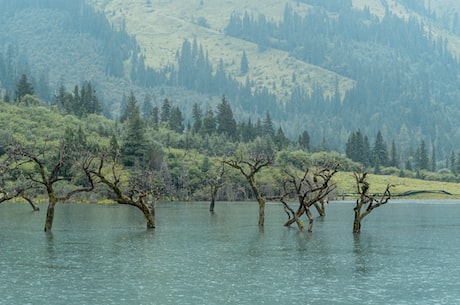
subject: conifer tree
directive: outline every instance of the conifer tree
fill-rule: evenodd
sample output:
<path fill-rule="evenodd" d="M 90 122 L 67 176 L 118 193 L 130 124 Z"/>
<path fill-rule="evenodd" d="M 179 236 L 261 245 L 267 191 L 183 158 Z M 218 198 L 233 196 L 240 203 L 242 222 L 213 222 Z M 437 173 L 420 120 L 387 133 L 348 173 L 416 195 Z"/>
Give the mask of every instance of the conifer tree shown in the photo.
<path fill-rule="evenodd" d="M 273 123 L 270 116 L 269 111 L 267 111 L 266 114 L 265 118 L 262 124 L 262 135 L 265 136 L 273 137 L 275 133 L 274 132 L 274 128 Z"/>
<path fill-rule="evenodd" d="M 123 138 L 123 143 L 121 148 L 122 160 L 125 166 L 134 166 L 138 162 L 142 162 L 145 150 L 145 145 L 144 124 L 141 117 L 139 108 L 137 104 L 137 100 L 131 92 L 128 103 L 131 109 L 127 114 L 128 116 L 126 120 L 125 134 Z"/>
<path fill-rule="evenodd" d="M 183 120 L 182 113 L 178 107 L 177 106 L 173 106 L 175 107 L 172 107 L 169 119 L 169 128 L 174 131 L 178 133 L 182 133 L 184 130 Z"/>
<path fill-rule="evenodd" d="M 17 88 L 15 94 L 16 95 L 15 100 L 16 102 L 20 102 L 22 98 L 26 95 L 34 95 L 34 89 L 32 85 L 28 80 L 27 76 L 23 73 L 17 84 Z"/>
<path fill-rule="evenodd" d="M 216 119 L 212 110 L 213 109 L 208 109 L 208 110 L 205 117 L 203 121 L 203 132 L 208 135 L 210 135 L 216 132 Z"/>
<path fill-rule="evenodd" d="M 307 151 L 310 151 L 310 137 L 308 131 L 304 130 L 301 135 L 299 135 L 298 143 L 301 148 Z"/>
<path fill-rule="evenodd" d="M 192 111 L 192 116 L 194 120 L 193 124 L 192 129 L 193 132 L 198 133 L 200 130 L 203 122 L 201 109 L 198 103 L 194 103 Z"/>
<path fill-rule="evenodd" d="M 246 74 L 249 70 L 249 65 L 246 53 L 244 50 L 241 59 L 240 66 L 240 70 L 241 74 Z"/>
<path fill-rule="evenodd" d="M 232 139 L 236 139 L 236 122 L 234 118 L 233 113 L 229 104 L 225 97 L 223 97 L 221 102 L 218 106 L 217 121 L 217 132 L 220 134 L 224 134 L 228 135 Z"/>
<path fill-rule="evenodd" d="M 396 147 L 395 142 L 396 141 L 392 140 L 390 156 L 390 163 L 389 165 L 393 167 L 399 168 L 399 164 L 398 155 Z"/>
<path fill-rule="evenodd" d="M 167 98 L 163 101 L 160 118 L 161 122 L 169 122 L 170 115 L 171 111 L 171 104 Z"/>
<path fill-rule="evenodd" d="M 386 143 L 384 142 L 383 137 L 380 131 L 381 130 L 379 130 L 376 137 L 375 143 L 373 149 L 373 156 L 374 166 L 386 166 L 388 163 L 388 155 Z"/>

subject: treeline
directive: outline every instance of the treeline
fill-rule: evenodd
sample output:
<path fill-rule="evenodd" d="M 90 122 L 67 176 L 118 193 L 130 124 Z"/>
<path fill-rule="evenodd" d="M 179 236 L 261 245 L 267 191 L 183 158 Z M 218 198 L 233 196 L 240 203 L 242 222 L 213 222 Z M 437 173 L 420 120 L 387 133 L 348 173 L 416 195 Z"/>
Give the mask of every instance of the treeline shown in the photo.
<path fill-rule="evenodd" d="M 393 174 L 401 176 L 415 177 L 421 179 L 451 181 L 455 182 L 459 181 L 460 165 L 460 151 L 453 151 L 445 158 L 437 160 L 437 153 L 435 145 L 429 145 L 423 140 L 413 149 L 405 151 L 397 145 L 394 139 L 388 144 L 382 135 L 381 131 L 378 131 L 373 142 L 371 141 L 369 137 L 360 130 L 351 133 L 347 141 L 345 149 L 345 154 L 347 158 L 362 165 L 364 168 L 371 169 L 377 174 Z"/>
<path fill-rule="evenodd" d="M 283 110 L 273 117 L 277 121 L 279 113 L 299 114 L 297 121 L 303 116 L 307 118 L 306 122 L 308 130 L 318 126 L 328 139 L 336 139 L 344 145 L 346 139 L 337 139 L 337 132 L 348 132 L 361 128 L 363 118 L 372 118 L 366 123 L 365 132 L 374 133 L 378 130 L 384 128 L 392 135 L 397 135 L 405 126 L 418 134 L 411 145 L 416 145 L 423 138 L 435 141 L 442 146 L 441 153 L 454 149 L 452 143 L 458 143 L 460 139 L 455 134 L 458 127 L 449 123 L 445 118 L 459 115 L 460 111 L 455 105 L 460 92 L 455 83 L 458 77 L 459 61 L 448 51 L 446 39 L 440 38 L 426 32 L 425 25 L 414 18 L 404 19 L 392 14 L 388 9 L 382 19 L 372 15 L 368 9 L 356 10 L 350 5 L 350 1 L 301 1 L 315 5 L 305 14 L 299 14 L 290 4 L 286 5 L 283 19 L 279 21 L 270 20 L 262 14 L 256 15 L 246 12 L 242 14 L 233 13 L 225 30 L 225 34 L 253 42 L 259 45 L 259 49 L 274 48 L 286 51 L 300 60 L 317 65 L 356 80 L 355 86 L 344 95 L 341 100 L 337 92 L 324 92 L 320 85 L 315 85 L 313 90 L 309 92 L 300 87 L 293 90 Z M 436 134 L 434 126 L 444 131 Z"/>
<path fill-rule="evenodd" d="M 118 77 L 123 77 L 125 73 L 123 65 L 124 61 L 128 60 L 131 56 L 138 48 L 135 38 L 127 33 L 125 28 L 115 29 L 109 22 L 103 12 L 98 12 L 84 0 L 67 1 L 51 0 L 30 1 L 28 0 L 19 0 L 15 1 L 2 1 L 0 4 L 0 17 L 5 21 L 19 11 L 26 9 L 45 9 L 58 10 L 65 13 L 65 21 L 64 28 L 74 35 L 79 35 L 82 33 L 87 33 L 101 44 L 100 52 L 105 60 L 105 71 L 108 75 Z M 21 71 L 21 73 L 27 73 L 27 71 Z"/>

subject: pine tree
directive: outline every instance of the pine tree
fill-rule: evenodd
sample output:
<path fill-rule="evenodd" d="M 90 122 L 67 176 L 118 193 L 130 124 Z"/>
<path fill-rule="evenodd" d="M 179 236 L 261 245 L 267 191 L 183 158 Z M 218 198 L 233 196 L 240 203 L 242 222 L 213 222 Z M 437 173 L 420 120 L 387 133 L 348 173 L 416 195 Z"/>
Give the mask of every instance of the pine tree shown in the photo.
<path fill-rule="evenodd" d="M 388 163 L 388 158 L 387 147 L 383 139 L 383 137 L 380 131 L 380 129 L 377 134 L 373 150 L 373 154 L 374 166 L 386 166 Z"/>
<path fill-rule="evenodd" d="M 281 127 L 279 127 L 276 134 L 274 138 L 274 141 L 277 146 L 278 150 L 281 150 L 285 148 L 289 145 L 289 140 L 285 135 Z"/>
<path fill-rule="evenodd" d="M 273 123 L 270 116 L 269 111 L 267 111 L 266 114 L 265 118 L 262 124 L 262 128 L 261 132 L 263 136 L 267 136 L 272 138 L 274 135 L 274 128 Z"/>
<path fill-rule="evenodd" d="M 309 134 L 305 129 L 300 136 L 299 134 L 299 136 L 298 143 L 301 148 L 307 151 L 310 151 L 310 138 Z"/>
<path fill-rule="evenodd" d="M 429 164 L 428 150 L 427 152 L 426 146 L 424 140 L 422 140 L 419 149 L 419 150 L 418 169 L 429 170 L 430 167 Z"/>
<path fill-rule="evenodd" d="M 170 115 L 171 113 L 171 104 L 167 98 L 163 101 L 160 118 L 161 122 L 169 122 Z"/>
<path fill-rule="evenodd" d="M 131 91 L 129 96 L 128 97 L 127 103 L 123 113 L 122 114 L 120 118 L 120 122 L 124 122 L 135 112 L 139 112 L 139 108 L 137 104 L 137 100 L 132 91 Z"/>
<path fill-rule="evenodd" d="M 201 109 L 198 103 L 194 103 L 192 111 L 192 116 L 194 120 L 193 124 L 192 129 L 193 132 L 197 133 L 200 131 L 203 122 Z"/>
<path fill-rule="evenodd" d="M 128 105 L 131 105 L 130 110 L 127 114 L 125 129 L 125 134 L 123 138 L 123 143 L 121 149 L 122 159 L 125 166 L 133 166 L 137 163 L 143 161 L 145 150 L 144 148 L 145 146 L 144 123 L 141 117 L 139 108 L 137 104 L 137 101 L 132 92 L 129 98 Z"/>
<path fill-rule="evenodd" d="M 169 128 L 174 131 L 178 133 L 182 133 L 184 130 L 183 120 L 182 113 L 178 107 L 176 106 L 174 107 L 172 107 L 169 120 Z"/>
<path fill-rule="evenodd" d="M 241 74 L 246 74 L 249 70 L 249 65 L 246 53 L 244 50 L 241 59 L 240 66 L 240 70 Z"/>
<path fill-rule="evenodd" d="M 28 80 L 26 75 L 22 74 L 20 79 L 17 84 L 17 88 L 15 94 L 15 100 L 16 102 L 20 102 L 22 98 L 26 95 L 34 95 L 34 89 L 32 85 Z"/>
<path fill-rule="evenodd" d="M 232 139 L 236 139 L 236 122 L 233 115 L 230 105 L 227 100 L 223 97 L 221 102 L 218 106 L 217 121 L 217 132 L 220 134 L 224 134 L 228 135 Z"/>
<path fill-rule="evenodd" d="M 432 152 L 430 161 L 431 163 L 430 169 L 432 172 L 436 172 L 436 157 L 435 148 L 433 144 L 432 148 Z"/>
<path fill-rule="evenodd" d="M 208 135 L 212 135 L 215 131 L 216 133 L 216 128 L 217 124 L 216 123 L 216 119 L 212 110 L 213 109 L 208 109 L 208 110 L 205 117 L 203 121 L 203 132 Z"/>
<path fill-rule="evenodd" d="M 397 152 L 395 142 L 396 141 L 392 140 L 390 156 L 390 163 L 389 165 L 393 167 L 399 168 L 399 161 Z"/>

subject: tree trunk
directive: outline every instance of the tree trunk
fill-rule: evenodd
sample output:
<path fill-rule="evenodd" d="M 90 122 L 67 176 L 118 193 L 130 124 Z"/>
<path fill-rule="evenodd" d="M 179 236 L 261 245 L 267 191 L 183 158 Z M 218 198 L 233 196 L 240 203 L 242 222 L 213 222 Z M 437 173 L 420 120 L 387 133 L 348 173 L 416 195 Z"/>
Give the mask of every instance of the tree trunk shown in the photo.
<path fill-rule="evenodd" d="M 212 198 L 210 204 L 209 212 L 210 210 L 210 212 L 214 212 L 215 200 L 216 199 Z"/>
<path fill-rule="evenodd" d="M 305 209 L 303 205 L 300 205 L 297 211 L 297 212 L 294 213 L 293 217 L 288 220 L 284 225 L 289 227 L 290 226 L 295 222 L 297 222 L 299 229 L 303 230 L 304 226 L 303 222 L 300 219 L 301 215 L 305 212 Z"/>
<path fill-rule="evenodd" d="M 155 227 L 155 203 L 152 203 L 152 205 L 147 204 L 144 200 L 140 200 L 142 201 L 138 204 L 140 205 L 136 205 L 143 213 L 147 222 L 147 229 L 154 229 Z"/>
<path fill-rule="evenodd" d="M 254 180 L 253 176 L 249 177 L 248 176 L 248 180 L 253 191 L 253 192 L 256 196 L 259 206 L 259 218 L 258 223 L 259 227 L 263 227 L 264 225 L 265 211 L 265 200 L 261 195 L 259 190 Z"/>
<path fill-rule="evenodd" d="M 360 208 L 356 207 L 354 209 L 354 216 L 353 229 L 353 233 L 357 234 L 360 233 L 361 225 L 361 220 L 362 218 L 360 214 Z"/>
<path fill-rule="evenodd" d="M 216 186 L 212 186 L 210 209 L 209 210 L 210 212 L 214 212 L 215 202 L 217 195 L 218 188 Z"/>
<path fill-rule="evenodd" d="M 265 210 L 265 200 L 262 198 L 258 198 L 259 208 L 259 219 L 258 223 L 259 227 L 263 227 L 264 226 Z"/>
<path fill-rule="evenodd" d="M 49 204 L 47 209 L 47 213 L 45 223 L 44 231 L 46 232 L 50 232 L 52 228 L 54 217 L 55 206 L 57 202 L 57 198 L 54 197 L 56 196 L 50 195 L 49 198 Z"/>
<path fill-rule="evenodd" d="M 325 207 L 324 200 L 320 200 L 320 202 L 315 202 L 314 205 L 320 216 L 324 216 L 326 215 L 325 211 Z"/>
<path fill-rule="evenodd" d="M 314 219 L 313 215 L 309 209 L 307 207 L 306 209 L 306 213 L 309 220 L 308 228 L 308 232 L 311 233 L 312 231 Z"/>

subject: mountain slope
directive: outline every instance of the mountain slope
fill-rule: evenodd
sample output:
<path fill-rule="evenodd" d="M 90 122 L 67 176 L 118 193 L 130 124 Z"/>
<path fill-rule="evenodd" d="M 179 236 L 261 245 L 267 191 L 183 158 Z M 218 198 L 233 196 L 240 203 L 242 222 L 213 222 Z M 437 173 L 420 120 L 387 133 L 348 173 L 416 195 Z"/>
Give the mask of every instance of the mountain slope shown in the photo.
<path fill-rule="evenodd" d="M 327 91 L 332 92 L 337 79 L 343 92 L 355 84 L 352 80 L 333 72 L 295 59 L 286 52 L 274 49 L 269 49 L 261 53 L 256 44 L 224 35 L 224 30 L 233 12 L 243 13 L 247 11 L 257 14 L 261 13 L 277 20 L 281 20 L 286 2 L 278 0 L 260 1 L 204 1 L 204 5 L 197 1 L 154 1 L 150 5 L 142 1 L 130 0 L 113 0 L 109 1 L 101 0 L 89 0 L 93 5 L 104 11 L 113 23 L 120 27 L 125 24 L 127 31 L 135 35 L 147 58 L 146 63 L 157 68 L 176 63 L 176 52 L 181 46 L 184 39 L 192 40 L 196 38 L 208 52 L 210 60 L 216 65 L 222 58 L 226 71 L 243 83 L 247 77 L 252 79 L 260 86 L 265 86 L 272 89 L 274 85 L 279 89 L 274 91 L 279 96 L 284 96 L 292 87 L 291 80 L 294 72 L 299 76 L 299 82 L 304 82 L 306 89 L 311 89 L 315 81 L 320 81 Z M 247 54 L 250 67 L 249 73 L 242 76 L 240 72 L 240 62 L 243 50 Z M 298 10 L 305 12 L 309 6 L 301 4 Z M 282 91 L 280 83 L 287 84 L 287 88 Z"/>

